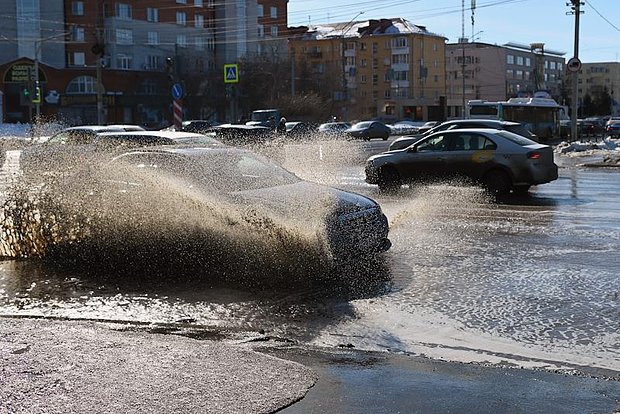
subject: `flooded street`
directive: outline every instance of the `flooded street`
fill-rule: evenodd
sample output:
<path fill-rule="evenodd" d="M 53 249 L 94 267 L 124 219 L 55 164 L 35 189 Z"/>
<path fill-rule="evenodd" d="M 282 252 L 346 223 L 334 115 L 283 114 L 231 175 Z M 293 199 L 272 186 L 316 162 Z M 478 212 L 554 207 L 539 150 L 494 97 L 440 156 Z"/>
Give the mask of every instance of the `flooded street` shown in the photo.
<path fill-rule="evenodd" d="M 117 268 L 113 271 L 34 260 L 6 260 L 0 263 L 0 316 L 31 316 L 51 318 L 121 321 L 158 332 L 182 332 L 195 337 L 220 337 L 225 340 L 251 339 L 263 335 L 328 347 L 340 346 L 420 354 L 454 361 L 484 361 L 530 367 L 563 368 L 598 368 L 620 373 L 620 202 L 619 169 L 593 169 L 576 166 L 581 160 L 555 155 L 560 168 L 560 179 L 533 189 L 529 197 L 511 198 L 496 204 L 479 189 L 455 185 L 422 186 L 385 196 L 364 182 L 362 160 L 386 143 L 370 142 L 286 147 L 285 166 L 303 178 L 364 194 L 378 200 L 390 222 L 392 247 L 378 263 L 361 263 L 332 275 L 318 274 L 290 281 L 273 273 L 255 272 L 256 281 L 232 281 L 211 269 L 194 270 L 195 274 L 179 274 L 179 268 L 161 269 L 155 274 Z"/>

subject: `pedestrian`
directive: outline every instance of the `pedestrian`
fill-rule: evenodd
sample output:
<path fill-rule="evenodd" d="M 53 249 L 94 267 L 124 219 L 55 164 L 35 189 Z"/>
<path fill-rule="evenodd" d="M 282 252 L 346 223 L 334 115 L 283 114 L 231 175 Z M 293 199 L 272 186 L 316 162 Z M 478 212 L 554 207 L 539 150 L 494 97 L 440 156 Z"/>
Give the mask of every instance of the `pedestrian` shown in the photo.
<path fill-rule="evenodd" d="M 281 134 L 284 134 L 286 131 L 286 118 L 284 117 L 282 117 L 279 122 L 277 126 L 277 132 Z"/>

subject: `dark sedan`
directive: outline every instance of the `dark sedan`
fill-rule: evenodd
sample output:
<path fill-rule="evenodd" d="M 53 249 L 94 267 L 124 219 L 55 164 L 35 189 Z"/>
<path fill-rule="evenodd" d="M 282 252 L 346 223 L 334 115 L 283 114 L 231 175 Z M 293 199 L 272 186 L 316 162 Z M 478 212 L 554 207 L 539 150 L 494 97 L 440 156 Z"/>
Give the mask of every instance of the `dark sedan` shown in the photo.
<path fill-rule="evenodd" d="M 365 140 L 369 140 L 375 138 L 380 138 L 386 141 L 391 134 L 391 129 L 386 125 L 382 122 L 378 121 L 363 121 L 355 124 L 350 128 L 344 131 L 349 135 L 354 138 L 360 138 Z"/>
<path fill-rule="evenodd" d="M 150 186 L 155 184 L 159 189 L 169 183 L 169 187 L 177 189 L 186 188 L 192 195 L 191 200 L 201 200 L 201 193 L 206 197 L 205 203 L 213 209 L 221 205 L 222 211 L 213 211 L 215 217 L 223 217 L 227 228 L 233 224 L 241 226 L 235 213 L 239 213 L 246 223 L 273 233 L 277 228 L 276 223 L 286 223 L 293 219 L 302 224 L 303 233 L 324 244 L 335 259 L 344 259 L 362 254 L 374 255 L 388 250 L 391 244 L 388 238 L 388 222 L 378 203 L 365 196 L 302 180 L 265 157 L 243 149 L 227 147 L 205 148 L 168 148 L 135 150 L 118 156 L 108 165 L 106 181 L 115 187 L 112 194 L 126 194 L 131 193 L 145 195 L 156 193 Z"/>

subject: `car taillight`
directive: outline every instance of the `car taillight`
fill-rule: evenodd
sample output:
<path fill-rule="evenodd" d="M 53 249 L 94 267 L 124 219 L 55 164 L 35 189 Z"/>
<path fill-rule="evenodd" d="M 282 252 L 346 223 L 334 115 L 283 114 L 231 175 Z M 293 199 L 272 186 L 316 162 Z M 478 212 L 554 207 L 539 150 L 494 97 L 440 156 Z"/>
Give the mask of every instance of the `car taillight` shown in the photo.
<path fill-rule="evenodd" d="M 536 151 L 532 151 L 527 153 L 527 158 L 530 159 L 537 160 L 541 158 L 541 153 Z"/>

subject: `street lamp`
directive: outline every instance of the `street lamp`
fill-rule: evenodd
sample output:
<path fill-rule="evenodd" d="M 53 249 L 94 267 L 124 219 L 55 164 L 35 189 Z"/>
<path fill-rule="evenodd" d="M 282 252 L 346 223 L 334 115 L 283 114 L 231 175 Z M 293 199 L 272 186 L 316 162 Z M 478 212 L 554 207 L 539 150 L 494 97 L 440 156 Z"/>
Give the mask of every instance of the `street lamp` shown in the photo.
<path fill-rule="evenodd" d="M 342 69 L 342 80 L 343 94 L 342 98 L 344 103 L 344 109 L 345 115 L 347 114 L 348 107 L 347 106 L 347 99 L 348 95 L 347 90 L 347 84 L 345 66 L 345 36 L 351 29 L 356 18 L 365 13 L 362 11 L 356 15 L 347 23 L 342 27 L 341 40 Z M 348 116 L 345 116 L 345 121 Z"/>

